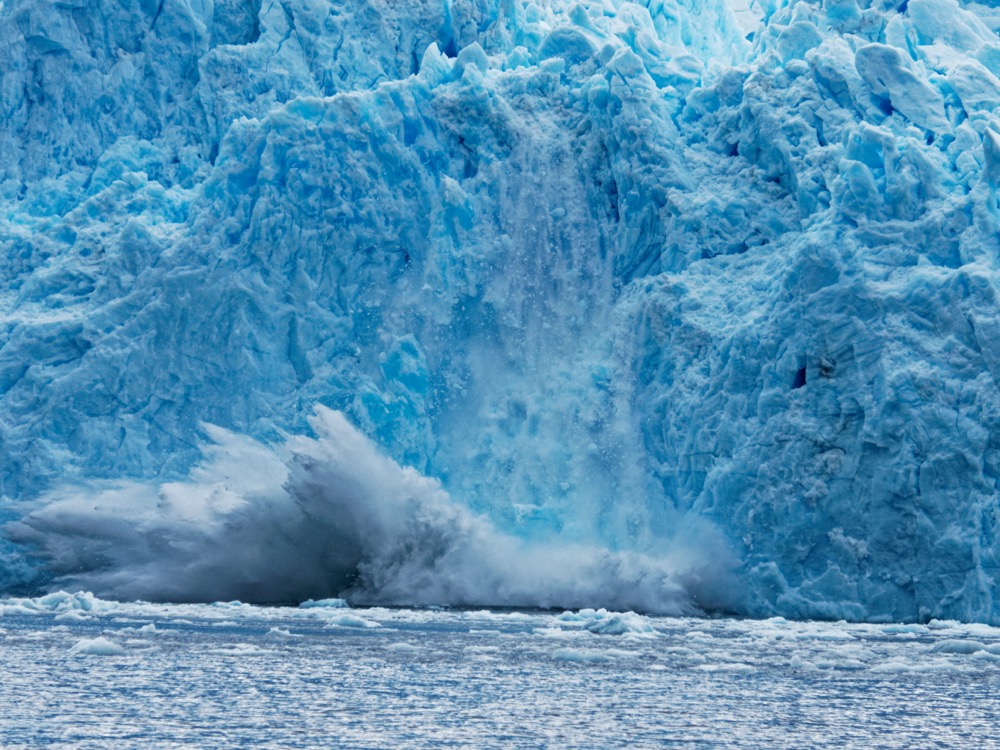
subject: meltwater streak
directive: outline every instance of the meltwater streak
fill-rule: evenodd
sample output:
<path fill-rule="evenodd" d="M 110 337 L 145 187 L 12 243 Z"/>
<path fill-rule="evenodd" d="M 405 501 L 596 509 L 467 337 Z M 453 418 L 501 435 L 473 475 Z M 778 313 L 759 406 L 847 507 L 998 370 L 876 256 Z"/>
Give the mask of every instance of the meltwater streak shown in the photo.
<path fill-rule="evenodd" d="M 5 528 L 8 537 L 36 548 L 59 587 L 82 587 L 107 597 L 169 601 L 239 600 L 269 604 L 346 594 L 354 603 L 570 607 L 597 606 L 669 614 L 732 608 L 738 604 L 737 563 L 717 531 L 697 522 L 681 522 L 676 540 L 664 540 L 662 556 L 554 540 L 528 542 L 503 532 L 451 499 L 440 483 L 386 457 L 339 412 L 319 407 L 310 421 L 317 438 L 294 436 L 275 449 L 219 428 L 205 427 L 214 444 L 204 447 L 205 461 L 183 482 L 156 484 L 121 482 L 102 488 L 66 488 L 44 495 L 30 513 Z"/>

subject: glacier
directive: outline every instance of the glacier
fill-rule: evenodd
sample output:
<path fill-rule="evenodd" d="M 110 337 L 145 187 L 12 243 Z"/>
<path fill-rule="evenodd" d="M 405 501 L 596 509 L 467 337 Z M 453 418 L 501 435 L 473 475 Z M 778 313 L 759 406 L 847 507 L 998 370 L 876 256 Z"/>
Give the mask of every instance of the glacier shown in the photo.
<path fill-rule="evenodd" d="M 1000 10 L 959 0 L 759 0 L 749 7 L 718 0 L 357 0 L 348 4 L 321 0 L 4 0 L 0 7 L 0 506 L 7 530 L 0 554 L 0 588 L 12 591 L 72 583 L 108 596 L 276 601 L 352 594 L 373 602 L 634 608 L 667 613 L 709 609 L 756 616 L 892 621 L 942 618 L 999 623 L 1000 313 L 996 267 L 1000 244 Z"/>

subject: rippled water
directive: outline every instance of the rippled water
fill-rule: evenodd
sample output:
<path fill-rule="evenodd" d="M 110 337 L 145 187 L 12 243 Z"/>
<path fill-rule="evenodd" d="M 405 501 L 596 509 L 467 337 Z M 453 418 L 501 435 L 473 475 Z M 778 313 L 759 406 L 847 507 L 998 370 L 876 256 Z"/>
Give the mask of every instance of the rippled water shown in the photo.
<path fill-rule="evenodd" d="M 42 600 L 5 600 L 0 605 L 0 744 L 4 748 L 408 748 L 453 747 L 485 748 L 716 747 L 763 748 L 848 747 L 882 748 L 997 747 L 1000 707 L 1000 629 L 946 622 L 907 626 L 625 617 L 600 612 L 566 613 L 262 608 L 236 604 L 166 606 L 101 602 L 90 597 L 61 595 Z"/>

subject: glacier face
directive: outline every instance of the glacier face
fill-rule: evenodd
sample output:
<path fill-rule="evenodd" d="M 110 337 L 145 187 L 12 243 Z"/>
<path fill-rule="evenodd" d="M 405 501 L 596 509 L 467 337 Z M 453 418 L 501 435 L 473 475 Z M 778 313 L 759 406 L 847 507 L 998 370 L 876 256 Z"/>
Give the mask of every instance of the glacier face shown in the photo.
<path fill-rule="evenodd" d="M 1000 14 L 986 6 L 952 0 L 760 2 L 751 35 L 723 0 L 391 2 L 126 0 L 85 3 L 6 0 L 0 12 L 0 242 L 5 260 L 0 283 L 0 488 L 18 540 L 32 542 L 59 574 L 80 569 L 81 540 L 115 515 L 58 514 L 71 485 L 106 480 L 152 483 L 152 493 L 118 486 L 114 502 L 154 505 L 225 484 L 225 477 L 197 467 L 206 422 L 277 446 L 336 408 L 400 462 L 436 479 L 459 507 L 433 516 L 490 519 L 482 544 L 592 549 L 619 573 L 602 579 L 590 562 L 557 573 L 603 580 L 608 591 L 673 574 L 694 601 L 750 614 L 862 619 L 957 618 L 997 622 L 1000 319 L 996 293 L 1000 171 Z M 558 605 L 588 592 L 559 584 L 533 596 L 520 571 L 480 593 L 444 588 L 427 600 Z M 129 595 L 137 558 L 112 554 L 132 537 L 123 531 L 86 564 L 117 561 L 99 580 Z M 7 587 L 37 581 L 38 563 L 11 542 L 3 555 Z M 696 526 L 705 550 L 678 566 L 620 561 L 665 559 Z M 728 559 L 716 537 L 739 559 L 738 581 L 721 572 L 711 592 L 692 579 L 715 580 L 702 558 Z M 419 576 L 392 579 L 362 554 L 385 596 Z M 644 590 L 623 604 L 654 609 L 656 591 Z M 662 612 L 677 608 L 676 586 L 664 584 Z M 197 555 L 198 536 L 177 534 L 174 544 Z M 41 495 L 50 506 L 29 514 L 24 504 Z"/>

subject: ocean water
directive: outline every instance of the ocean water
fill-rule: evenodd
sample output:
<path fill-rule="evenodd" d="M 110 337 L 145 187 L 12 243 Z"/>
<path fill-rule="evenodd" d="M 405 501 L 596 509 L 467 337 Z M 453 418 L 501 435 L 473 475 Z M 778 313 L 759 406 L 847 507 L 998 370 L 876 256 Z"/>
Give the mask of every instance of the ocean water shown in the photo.
<path fill-rule="evenodd" d="M 917 626 L 762 620 L 648 617 L 588 610 L 569 612 L 256 607 L 243 604 L 173 605 L 105 602 L 86 595 L 58 595 L 32 600 L 3 600 L 0 608 L 0 745 L 5 748 L 608 748 L 998 747 L 995 721 L 1000 707 L 1000 628 L 939 621 Z"/>

